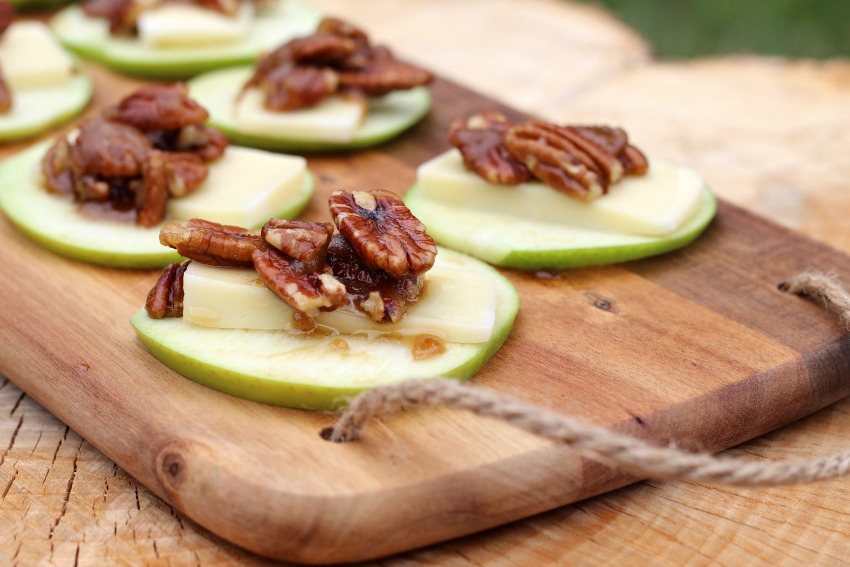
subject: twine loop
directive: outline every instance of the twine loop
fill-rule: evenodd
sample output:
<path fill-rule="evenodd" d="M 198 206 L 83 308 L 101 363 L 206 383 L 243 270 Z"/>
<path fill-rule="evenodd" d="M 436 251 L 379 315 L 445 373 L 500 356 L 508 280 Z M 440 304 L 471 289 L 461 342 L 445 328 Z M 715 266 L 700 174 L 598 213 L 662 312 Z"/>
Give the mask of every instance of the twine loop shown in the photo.
<path fill-rule="evenodd" d="M 461 383 L 453 379 L 440 378 L 436 379 L 411 380 L 374 388 L 357 396 L 339 418 L 326 437 L 332 442 L 355 441 L 367 423 L 374 417 L 395 412 L 405 407 L 417 405 L 443 406 L 470 411 L 478 415 L 499 419 L 544 438 L 566 444 L 585 456 L 639 477 L 688 480 L 700 482 L 752 486 L 767 486 L 804 483 L 847 475 L 850 470 L 850 448 L 818 458 L 781 461 L 755 461 L 751 459 L 685 451 L 672 447 L 658 446 L 634 437 L 546 410 L 494 391 Z M 832 275 L 806 272 L 778 286 L 781 291 L 821 299 L 828 310 L 836 313 L 846 329 L 850 323 L 850 295 Z"/>

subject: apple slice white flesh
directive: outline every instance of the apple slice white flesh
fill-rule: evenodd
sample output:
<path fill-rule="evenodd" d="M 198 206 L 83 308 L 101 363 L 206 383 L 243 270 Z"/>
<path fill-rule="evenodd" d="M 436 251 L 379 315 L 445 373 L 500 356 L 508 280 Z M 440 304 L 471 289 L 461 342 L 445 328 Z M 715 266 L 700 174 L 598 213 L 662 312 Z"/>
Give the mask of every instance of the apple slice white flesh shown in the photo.
<path fill-rule="evenodd" d="M 258 10 L 248 32 L 243 39 L 211 45 L 174 46 L 162 47 L 147 44 L 138 38 L 110 35 L 106 19 L 87 17 L 80 7 L 75 5 L 60 10 L 51 20 L 50 25 L 60 41 L 70 49 L 115 70 L 129 74 L 162 79 L 176 79 L 187 78 L 209 70 L 230 66 L 251 63 L 261 54 L 293 38 L 310 34 L 315 31 L 321 16 L 316 10 L 297 0 L 278 0 Z"/>
<path fill-rule="evenodd" d="M 322 139 L 319 129 L 314 133 L 301 128 L 296 131 L 278 131 L 260 132 L 256 130 L 247 131 L 240 129 L 235 115 L 237 100 L 245 82 L 252 76 L 253 67 L 238 67 L 206 73 L 188 81 L 189 95 L 210 112 L 210 124 L 222 130 L 233 143 L 272 150 L 283 151 L 292 150 L 319 151 L 347 150 L 376 145 L 394 137 L 411 127 L 429 112 L 431 105 L 431 96 L 427 87 L 418 87 L 409 90 L 392 92 L 387 95 L 370 99 L 366 118 L 354 134 L 352 139 L 345 141 Z M 299 112 L 310 113 L 309 109 Z"/>
<path fill-rule="evenodd" d="M 10 221 L 32 240 L 55 253 L 86 262 L 116 267 L 141 268 L 160 267 L 179 258 L 176 251 L 159 244 L 159 226 L 147 228 L 131 223 L 88 218 L 80 214 L 78 203 L 47 193 L 42 186 L 39 165 L 52 140 L 35 145 L 6 160 L 0 167 L 0 206 Z M 197 198 L 197 208 L 182 206 L 180 221 L 208 214 L 214 205 L 224 212 L 218 217 L 205 219 L 226 223 L 247 218 L 263 218 L 253 224 L 261 224 L 270 217 L 293 218 L 299 214 L 309 201 L 313 189 L 312 176 L 293 173 L 288 179 L 260 179 L 261 183 L 253 186 L 254 195 L 243 180 L 239 191 L 231 192 L 232 202 L 210 205 L 203 197 L 204 185 L 184 199 Z M 216 170 L 224 170 L 219 183 L 233 177 L 241 170 L 240 157 L 262 151 L 229 146 L 223 158 L 211 164 L 209 176 L 205 184 L 210 184 L 214 193 L 227 193 L 216 189 Z M 304 159 L 291 156 L 267 154 L 266 158 Z M 269 210 L 253 210 L 257 200 Z M 252 175 L 243 173 L 242 178 L 247 180 Z"/>
<path fill-rule="evenodd" d="M 410 209 L 427 227 L 428 232 L 437 243 L 472 255 L 495 265 L 523 269 L 554 269 L 622 262 L 665 253 L 685 246 L 697 238 L 708 225 L 716 213 L 717 205 L 713 192 L 707 186 L 703 186 L 695 213 L 676 229 L 663 236 L 650 236 L 571 227 L 563 224 L 530 220 L 514 215 L 477 210 L 425 198 L 418 186 L 413 185 L 403 199 Z"/>
<path fill-rule="evenodd" d="M 282 406 L 324 410 L 337 408 L 345 403 L 345 398 L 379 385 L 415 378 L 449 376 L 465 379 L 477 372 L 507 338 L 518 309 L 519 301 L 514 287 L 494 269 L 475 259 L 444 249 L 437 255 L 447 261 L 492 277 L 496 291 L 494 331 L 488 341 L 480 343 L 445 343 L 445 353 L 421 360 L 414 360 L 411 338 L 377 337 L 373 338 L 357 335 L 309 335 L 269 330 L 221 329 L 192 325 L 181 318 L 153 320 L 143 308 L 132 317 L 131 322 L 143 343 L 155 357 L 180 374 L 205 386 L 239 397 Z"/>

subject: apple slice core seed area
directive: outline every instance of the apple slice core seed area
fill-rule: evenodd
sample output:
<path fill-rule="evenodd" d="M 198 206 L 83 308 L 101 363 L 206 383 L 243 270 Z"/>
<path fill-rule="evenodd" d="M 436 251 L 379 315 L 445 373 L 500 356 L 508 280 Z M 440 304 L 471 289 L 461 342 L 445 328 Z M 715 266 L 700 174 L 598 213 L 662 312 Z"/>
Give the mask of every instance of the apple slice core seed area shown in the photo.
<path fill-rule="evenodd" d="M 507 337 L 519 307 L 519 299 L 512 284 L 491 267 L 478 260 L 442 248 L 439 252 L 468 269 L 485 272 L 494 279 L 497 299 L 494 330 L 489 340 L 482 343 L 446 343 L 445 353 L 422 360 L 414 360 L 411 337 L 369 337 L 358 335 L 306 335 L 280 331 L 208 328 L 187 323 L 181 319 L 150 319 L 143 308 L 131 320 L 144 346 L 163 363 L 179 373 L 205 386 L 240 397 L 271 404 L 310 409 L 333 409 L 345 403 L 345 398 L 368 388 L 412 378 L 450 376 L 465 379 L 475 373 L 498 349 Z M 340 349 L 339 338 L 346 345 Z"/>

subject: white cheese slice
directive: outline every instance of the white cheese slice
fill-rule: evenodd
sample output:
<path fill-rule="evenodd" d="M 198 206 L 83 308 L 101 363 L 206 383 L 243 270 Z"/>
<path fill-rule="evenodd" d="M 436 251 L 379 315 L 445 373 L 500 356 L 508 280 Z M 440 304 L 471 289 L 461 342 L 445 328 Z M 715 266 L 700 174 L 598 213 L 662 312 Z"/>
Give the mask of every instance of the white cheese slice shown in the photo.
<path fill-rule="evenodd" d="M 442 263 L 438 261 L 424 277 L 427 283 L 424 293 L 399 322 L 391 324 L 378 323 L 352 308 L 343 308 L 330 312 L 320 312 L 315 321 L 323 328 L 346 335 L 363 334 L 370 336 L 387 333 L 394 333 L 409 336 L 432 334 L 448 342 L 465 343 L 477 343 L 487 341 L 492 334 L 495 322 L 496 304 L 496 291 L 492 276 L 480 270 L 463 269 L 447 263 Z M 264 329 L 292 330 L 293 309 L 265 286 L 257 273 L 252 269 L 233 269 L 212 267 L 193 262 L 185 272 L 183 316 L 185 321 L 201 326 L 221 328 Z"/>
<path fill-rule="evenodd" d="M 44 23 L 33 21 L 20 21 L 12 24 L 5 32 L 0 40 L 0 67 L 7 84 L 13 92 L 17 90 L 50 87 L 69 82 L 74 70 L 74 60 L 53 37 L 48 27 Z"/>
<path fill-rule="evenodd" d="M 138 18 L 137 27 L 141 42 L 152 47 L 187 47 L 224 44 L 239 41 L 247 36 L 254 18 L 254 5 L 250 2 L 242 2 L 236 14 L 232 16 L 191 4 L 173 3 L 166 3 L 142 12 Z"/>
<path fill-rule="evenodd" d="M 418 183 L 422 196 L 432 200 L 455 204 L 475 210 L 487 211 L 545 222 L 550 222 L 586 229 L 650 236 L 662 236 L 672 232 L 693 216 L 698 207 L 702 193 L 703 182 L 694 171 L 659 160 L 652 160 L 645 176 L 628 176 L 610 186 L 609 193 L 589 203 L 582 202 L 539 182 L 531 182 L 513 186 L 492 184 L 465 168 L 459 151 L 453 148 L 418 167 Z"/>
<path fill-rule="evenodd" d="M 306 161 L 303 157 L 279 154 L 255 149 L 229 146 L 222 158 L 210 164 L 208 177 L 196 191 L 184 197 L 168 200 L 167 215 L 176 220 L 187 220 L 193 218 L 214 219 L 219 223 L 250 227 L 258 226 L 268 220 L 269 216 L 284 210 L 304 192 L 307 181 Z"/>
<path fill-rule="evenodd" d="M 329 97 L 313 107 L 290 111 L 273 111 L 266 109 L 263 103 L 263 94 L 260 89 L 252 88 L 245 91 L 235 104 L 233 118 L 237 128 L 241 133 L 273 136 L 290 139 L 302 139 L 335 142 L 350 142 L 365 118 L 365 105 L 352 100 L 337 96 Z"/>

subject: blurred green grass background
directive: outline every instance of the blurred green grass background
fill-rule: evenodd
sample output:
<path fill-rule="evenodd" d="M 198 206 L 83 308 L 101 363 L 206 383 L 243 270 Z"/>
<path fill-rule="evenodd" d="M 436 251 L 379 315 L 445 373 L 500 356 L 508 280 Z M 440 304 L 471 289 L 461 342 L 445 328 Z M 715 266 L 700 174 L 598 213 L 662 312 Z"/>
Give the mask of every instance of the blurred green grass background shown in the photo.
<path fill-rule="evenodd" d="M 755 54 L 813 58 L 850 57 L 850 0 L 595 0 L 637 31 L 652 44 L 657 58 L 672 59 L 731 54 Z"/>

